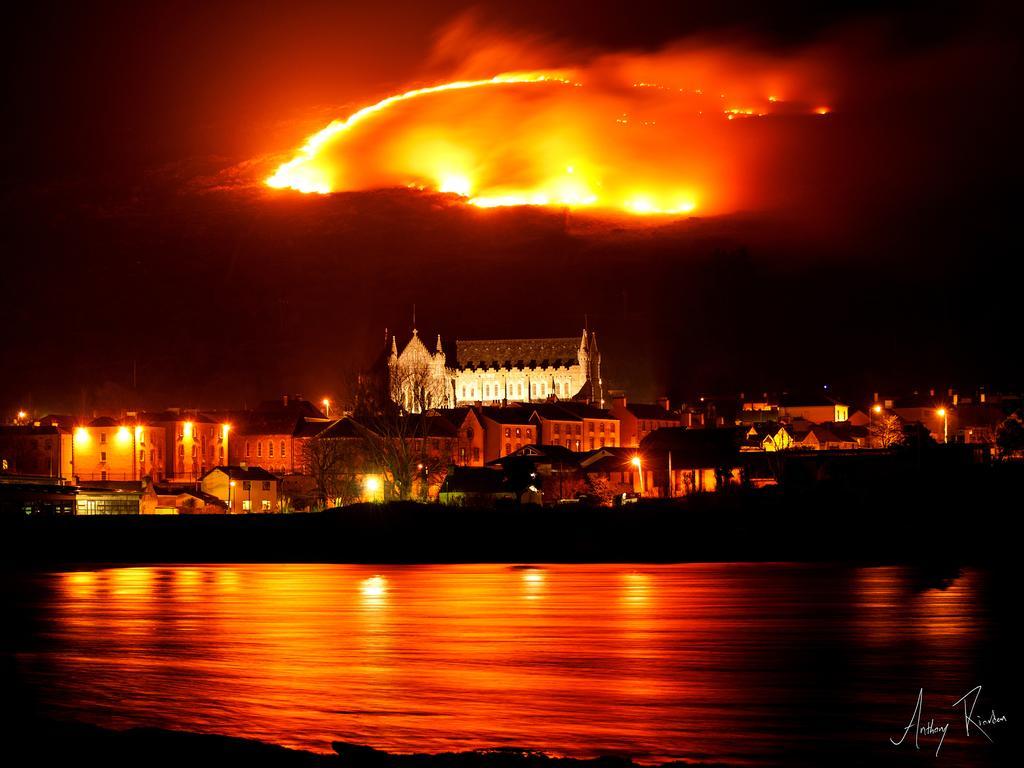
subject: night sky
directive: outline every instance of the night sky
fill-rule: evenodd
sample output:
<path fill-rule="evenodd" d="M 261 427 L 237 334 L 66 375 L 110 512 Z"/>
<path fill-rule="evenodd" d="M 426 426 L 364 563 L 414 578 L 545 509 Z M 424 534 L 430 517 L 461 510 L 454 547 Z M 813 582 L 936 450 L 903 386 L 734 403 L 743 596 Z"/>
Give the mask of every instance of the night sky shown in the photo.
<path fill-rule="evenodd" d="M 606 388 L 626 388 L 637 398 L 829 385 L 853 395 L 915 387 L 1021 386 L 1020 151 L 1020 13 L 996 4 L 859 3 L 855 10 L 825 3 L 629 3 L 625 11 L 594 3 L 350 3 L 150 3 L 39 4 L 13 19 L 6 51 L 5 156 L 0 176 L 4 215 L 0 409 L 86 413 L 109 407 L 237 406 L 288 392 L 344 398 L 347 384 L 383 344 L 385 328 L 408 336 L 414 303 L 422 335 L 471 338 L 575 335 L 588 320 L 602 347 Z M 772 169 L 773 205 L 673 222 L 606 217 L 547 209 L 477 210 L 447 196 L 394 189 L 318 196 L 268 191 L 259 181 L 324 124 L 395 92 L 446 80 L 467 67 L 502 71 L 623 52 L 654 55 L 679 41 L 825 61 L 837 111 L 801 143 L 801 156 Z"/>

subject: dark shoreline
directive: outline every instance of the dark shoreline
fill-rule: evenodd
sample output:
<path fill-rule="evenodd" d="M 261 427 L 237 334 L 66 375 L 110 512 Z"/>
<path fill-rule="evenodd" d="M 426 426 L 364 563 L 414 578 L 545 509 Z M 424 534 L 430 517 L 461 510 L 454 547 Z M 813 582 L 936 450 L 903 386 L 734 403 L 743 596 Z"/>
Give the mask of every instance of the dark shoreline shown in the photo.
<path fill-rule="evenodd" d="M 331 742 L 335 753 L 319 753 L 293 749 L 246 738 L 145 727 L 115 730 L 85 723 L 40 718 L 17 721 L 6 742 L 19 754 L 32 755 L 31 766 L 101 765 L 107 768 L 169 767 L 180 768 L 211 765 L 220 768 L 377 768 L 391 767 L 398 768 L 635 768 L 640 766 L 629 757 L 612 755 L 589 758 L 555 757 L 529 748 L 502 748 L 431 754 L 398 754 L 340 741 Z M 662 768 L 687 765 L 726 766 L 720 762 L 678 761 L 656 765 L 643 764 L 643 768 Z"/>
<path fill-rule="evenodd" d="M 860 487 L 821 485 L 790 492 L 769 489 L 702 495 L 683 500 L 647 501 L 620 508 L 591 508 L 582 506 L 471 508 L 400 502 L 382 505 L 362 504 L 322 512 L 279 515 L 113 516 L 37 518 L 10 518 L 0 521 L 5 569 L 58 569 L 92 564 L 231 563 L 255 562 L 408 564 L 419 563 L 630 563 L 822 561 L 856 564 L 993 565 L 1012 559 L 1011 543 L 1003 522 L 1024 496 L 1017 482 L 979 483 L 936 478 L 932 482 Z"/>

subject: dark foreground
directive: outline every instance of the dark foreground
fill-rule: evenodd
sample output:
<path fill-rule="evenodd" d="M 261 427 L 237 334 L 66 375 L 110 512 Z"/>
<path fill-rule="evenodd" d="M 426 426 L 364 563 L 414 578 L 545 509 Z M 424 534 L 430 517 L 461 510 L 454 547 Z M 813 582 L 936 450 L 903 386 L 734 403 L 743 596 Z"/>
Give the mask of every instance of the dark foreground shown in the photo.
<path fill-rule="evenodd" d="M 613 562 L 816 561 L 990 564 L 1008 554 L 1007 519 L 1024 494 L 1024 467 L 959 467 L 955 473 L 932 472 L 852 482 L 822 482 L 794 488 L 740 489 L 663 502 L 649 500 L 619 508 L 512 506 L 492 510 L 411 503 L 364 504 L 309 514 L 228 516 L 8 518 L 0 521 L 4 562 L 28 567 L 85 563 L 290 562 L 415 563 L 506 562 Z"/>
<path fill-rule="evenodd" d="M 321 754 L 289 749 L 252 740 L 217 735 L 199 734 L 151 728 L 138 728 L 121 731 L 108 730 L 91 725 L 44 720 L 22 723 L 10 744 L 18 754 L 33 755 L 30 764 L 36 766 L 100 765 L 110 768 L 213 766 L 220 768 L 326 768 L 330 767 L 361 768 L 571 768 L 629 768 L 635 764 L 629 757 L 607 756 L 590 759 L 558 758 L 526 749 L 500 749 L 426 755 L 398 755 L 344 742 L 333 742 L 334 754 Z M 721 765 L 703 762 L 705 766 Z"/>

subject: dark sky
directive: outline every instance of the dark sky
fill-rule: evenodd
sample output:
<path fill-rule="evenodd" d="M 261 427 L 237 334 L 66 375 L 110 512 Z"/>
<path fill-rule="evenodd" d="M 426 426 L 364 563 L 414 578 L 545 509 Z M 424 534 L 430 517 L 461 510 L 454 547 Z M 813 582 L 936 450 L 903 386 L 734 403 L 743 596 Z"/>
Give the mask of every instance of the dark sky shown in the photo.
<path fill-rule="evenodd" d="M 0 410 L 83 411 L 102 406 L 235 405 L 287 391 L 337 397 L 382 341 L 385 326 L 407 335 L 415 302 L 422 333 L 469 337 L 576 334 L 588 316 L 604 351 L 606 385 L 626 387 L 638 397 L 830 384 L 853 394 L 913 386 L 1021 385 L 1018 185 L 1021 178 L 1018 13 L 992 3 L 630 3 L 627 10 L 597 3 L 278 3 L 251 2 L 41 3 L 14 19 L 4 67 L 8 88 L 0 185 L 4 214 Z M 614 51 L 651 51 L 693 35 L 726 46 L 734 41 L 782 56 L 817 45 L 831 45 L 837 87 L 848 104 L 788 180 L 820 205 L 647 227 L 540 210 L 477 211 L 436 196 L 387 191 L 317 197 L 268 195 L 253 187 L 217 189 L 217 180 L 251 176 L 330 120 L 414 84 L 437 81 L 453 53 L 437 50 L 439 36 L 469 11 L 478 28 L 584 57 Z"/>

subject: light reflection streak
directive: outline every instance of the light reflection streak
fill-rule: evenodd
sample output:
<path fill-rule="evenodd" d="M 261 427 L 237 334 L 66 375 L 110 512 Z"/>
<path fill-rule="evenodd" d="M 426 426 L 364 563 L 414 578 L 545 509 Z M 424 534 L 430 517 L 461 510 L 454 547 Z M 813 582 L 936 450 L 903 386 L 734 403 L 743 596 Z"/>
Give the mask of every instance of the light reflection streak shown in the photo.
<path fill-rule="evenodd" d="M 879 696 L 899 697 L 907 682 L 904 652 L 921 655 L 920 669 L 956 683 L 970 672 L 968 647 L 984 629 L 971 607 L 977 596 L 977 576 L 969 573 L 946 593 L 914 593 L 901 569 L 859 569 L 838 574 L 811 566 L 718 564 L 710 565 L 550 565 L 523 569 L 506 566 L 229 565 L 123 569 L 53 575 L 48 637 L 29 670 L 46 708 L 58 716 L 122 726 L 147 725 L 230 734 L 324 752 L 335 738 L 396 751 L 442 751 L 525 744 L 559 754 L 588 756 L 611 751 L 629 753 L 641 764 L 705 754 L 722 763 L 745 763 L 777 743 L 801 712 L 812 717 L 820 699 L 805 700 L 817 678 L 800 676 L 825 631 L 839 634 L 858 671 L 850 699 L 876 702 Z M 742 733 L 750 738 L 719 738 L 712 735 Z"/>

